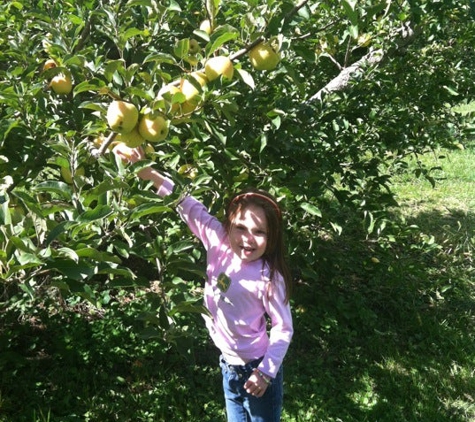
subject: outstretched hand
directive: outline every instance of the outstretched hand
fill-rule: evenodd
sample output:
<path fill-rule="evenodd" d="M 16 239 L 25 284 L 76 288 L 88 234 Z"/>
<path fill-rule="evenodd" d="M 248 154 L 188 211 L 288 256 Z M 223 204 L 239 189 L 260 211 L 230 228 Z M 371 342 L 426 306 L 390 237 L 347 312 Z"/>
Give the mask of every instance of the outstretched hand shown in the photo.
<path fill-rule="evenodd" d="M 118 144 L 113 148 L 113 152 L 118 156 L 126 163 L 135 163 L 142 160 L 146 159 L 145 153 L 142 147 L 131 148 L 123 144 Z M 159 189 L 163 182 L 164 178 L 159 172 L 155 170 L 150 166 L 148 166 L 140 170 L 137 174 L 140 178 L 144 180 L 148 180 L 152 181 L 155 187 Z"/>
<path fill-rule="evenodd" d="M 121 158 L 125 162 L 134 163 L 144 159 L 145 155 L 144 151 L 142 147 L 131 148 L 122 143 L 118 143 L 113 149 L 113 152 Z"/>

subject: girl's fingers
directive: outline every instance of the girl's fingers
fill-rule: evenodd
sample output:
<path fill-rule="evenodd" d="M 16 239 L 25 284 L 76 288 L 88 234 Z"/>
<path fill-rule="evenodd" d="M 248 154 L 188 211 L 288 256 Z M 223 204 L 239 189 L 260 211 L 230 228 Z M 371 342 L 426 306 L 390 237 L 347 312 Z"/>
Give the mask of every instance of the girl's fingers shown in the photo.
<path fill-rule="evenodd" d="M 123 161 L 130 162 L 134 163 L 144 158 L 144 153 L 141 147 L 135 148 L 131 148 L 122 143 L 116 145 L 113 149 L 114 153 L 118 155 Z"/>
<path fill-rule="evenodd" d="M 251 375 L 251 376 L 244 386 L 246 390 L 248 393 L 253 395 L 256 397 L 260 397 L 264 394 L 266 389 L 267 389 L 267 385 L 258 378 L 253 375 Z"/>

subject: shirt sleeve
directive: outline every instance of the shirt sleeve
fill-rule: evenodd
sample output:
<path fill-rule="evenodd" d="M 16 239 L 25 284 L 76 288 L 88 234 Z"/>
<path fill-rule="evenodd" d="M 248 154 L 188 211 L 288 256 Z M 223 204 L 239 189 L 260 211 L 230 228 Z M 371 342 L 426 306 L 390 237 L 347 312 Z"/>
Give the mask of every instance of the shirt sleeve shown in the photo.
<path fill-rule="evenodd" d="M 278 372 L 289 347 L 293 334 L 293 325 L 290 304 L 285 302 L 285 285 L 283 279 L 280 278 L 272 283 L 272 289 L 266 296 L 264 305 L 271 321 L 271 326 L 269 338 L 269 345 L 262 361 L 259 366 L 259 370 L 274 379 Z"/>
<path fill-rule="evenodd" d="M 164 176 L 163 179 L 161 186 L 157 189 L 157 194 L 162 197 L 168 196 L 169 195 L 173 192 L 174 186 L 174 182 L 169 178 Z"/>
<path fill-rule="evenodd" d="M 196 237 L 200 240 L 207 251 L 213 246 L 220 245 L 224 230 L 223 225 L 217 218 L 210 214 L 204 205 L 192 196 L 186 196 L 179 204 L 177 208 L 178 213 Z"/>

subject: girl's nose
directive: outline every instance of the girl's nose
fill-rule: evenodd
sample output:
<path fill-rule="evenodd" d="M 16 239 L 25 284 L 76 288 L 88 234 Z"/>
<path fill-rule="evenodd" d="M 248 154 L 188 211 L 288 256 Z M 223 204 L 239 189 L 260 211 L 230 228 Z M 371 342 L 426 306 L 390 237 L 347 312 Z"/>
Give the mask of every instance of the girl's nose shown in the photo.
<path fill-rule="evenodd" d="M 249 231 L 245 231 L 243 234 L 243 239 L 246 243 L 251 244 L 253 244 L 255 240 L 253 235 Z"/>

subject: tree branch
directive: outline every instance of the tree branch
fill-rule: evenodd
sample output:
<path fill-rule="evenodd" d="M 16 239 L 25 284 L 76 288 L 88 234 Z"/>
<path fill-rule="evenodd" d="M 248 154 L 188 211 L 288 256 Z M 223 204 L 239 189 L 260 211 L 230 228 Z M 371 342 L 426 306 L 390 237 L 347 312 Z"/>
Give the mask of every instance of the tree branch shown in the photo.
<path fill-rule="evenodd" d="M 419 29 L 412 28 L 410 24 L 405 24 L 395 32 L 395 36 L 400 37 L 396 42 L 396 47 L 386 53 L 381 49 L 371 51 L 360 59 L 351 65 L 342 69 L 340 73 L 306 101 L 305 100 L 304 105 L 308 105 L 313 102 L 318 101 L 322 101 L 323 95 L 345 90 L 353 79 L 364 73 L 366 67 L 380 64 L 384 58 L 396 51 L 400 51 L 413 42 L 421 32 Z"/>

